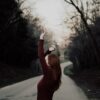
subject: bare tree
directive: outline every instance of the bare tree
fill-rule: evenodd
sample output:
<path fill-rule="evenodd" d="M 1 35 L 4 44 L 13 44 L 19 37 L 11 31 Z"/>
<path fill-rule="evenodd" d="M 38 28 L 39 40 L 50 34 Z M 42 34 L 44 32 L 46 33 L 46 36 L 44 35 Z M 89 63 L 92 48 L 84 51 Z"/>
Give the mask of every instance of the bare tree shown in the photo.
<path fill-rule="evenodd" d="M 80 15 L 81 19 L 83 22 L 86 28 L 88 34 L 87 34 L 89 38 L 90 36 L 90 41 L 92 46 L 92 50 L 93 48 L 95 52 L 94 52 L 96 57 L 97 63 L 100 64 L 100 51 L 96 40 L 94 35 L 91 30 L 87 22 L 83 9 L 83 6 L 81 6 L 82 7 L 81 10 L 79 6 L 78 8 L 78 4 L 77 6 L 78 3 L 78 0 L 76 1 L 77 3 L 77 5 L 73 0 L 68 0 L 70 1 L 66 0 L 65 1 L 65 2 L 73 6 L 77 11 Z M 80 0 L 81 4 L 82 5 L 82 1 Z"/>

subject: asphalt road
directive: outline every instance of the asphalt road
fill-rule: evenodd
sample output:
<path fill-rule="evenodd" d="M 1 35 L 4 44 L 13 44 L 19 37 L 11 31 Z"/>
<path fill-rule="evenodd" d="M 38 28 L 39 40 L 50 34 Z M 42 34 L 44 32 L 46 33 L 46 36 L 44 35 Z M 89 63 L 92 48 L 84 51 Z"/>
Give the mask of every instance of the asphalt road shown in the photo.
<path fill-rule="evenodd" d="M 40 76 L 26 80 L 22 82 L 21 82 L 8 86 L 5 87 L 0 89 L 0 100 L 36 100 L 37 96 L 37 84 L 39 80 L 40 80 L 42 76 Z M 62 83 L 58 91 L 56 91 L 54 95 L 53 100 L 88 100 L 86 96 L 82 90 L 74 83 L 74 81 L 67 76 L 66 76 L 62 73 Z M 63 63 L 61 64 L 62 70 L 63 73 L 63 71 L 64 67 L 69 65 L 70 63 L 68 62 Z"/>

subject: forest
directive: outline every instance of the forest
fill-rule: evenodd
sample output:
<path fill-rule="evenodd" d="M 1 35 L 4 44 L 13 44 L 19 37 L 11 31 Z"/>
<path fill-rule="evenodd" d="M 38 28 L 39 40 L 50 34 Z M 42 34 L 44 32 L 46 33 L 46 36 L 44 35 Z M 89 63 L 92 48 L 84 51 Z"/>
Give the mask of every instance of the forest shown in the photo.
<path fill-rule="evenodd" d="M 83 88 L 90 99 L 99 98 L 96 100 L 99 100 L 100 87 L 100 83 L 99 79 L 100 75 L 100 40 L 100 27 L 99 29 L 100 21 L 100 1 L 98 0 L 91 0 L 90 4 L 87 0 L 85 8 L 82 2 L 82 0 L 76 0 L 76 2 L 73 1 L 75 0 L 69 0 L 71 1 L 64 0 L 71 5 L 76 9 L 77 13 L 75 13 L 75 16 L 72 16 L 72 20 L 74 23 L 71 28 L 73 29 L 75 33 L 71 35 L 70 39 L 71 41 L 68 47 L 66 48 L 65 55 L 67 55 L 67 58 L 65 59 L 70 59 L 73 63 L 74 68 L 70 70 L 74 73 L 74 77 L 72 76 L 74 80 L 75 80 L 78 85 L 82 87 L 82 83 L 83 84 L 90 90 L 89 92 L 85 87 L 84 89 L 84 85 L 83 86 Z M 81 6 L 79 6 L 79 3 L 81 3 Z M 80 22 L 79 20 L 80 18 Z M 81 81 L 81 85 L 80 83 Z"/>
<path fill-rule="evenodd" d="M 27 16 L 23 16 L 23 10 L 19 8 L 23 3 L 25 1 L 17 0 L 8 0 L 10 1 L 5 0 L 1 0 L 0 3 L 0 87 L 29 78 L 41 74 L 41 71 L 38 64 L 38 58 L 37 49 L 39 37 L 41 30 L 40 31 L 40 26 L 38 26 L 39 19 L 35 17 L 32 17 L 29 13 Z M 69 4 L 69 5 L 74 7 L 75 11 L 73 16 L 68 20 L 67 19 L 66 23 L 74 23 L 69 26 L 72 31 L 72 32 L 69 38 L 70 42 L 66 48 L 65 49 L 64 55 L 65 57 L 65 61 L 69 60 L 73 63 L 73 67 L 72 71 L 76 76 L 80 75 L 79 79 L 80 78 L 87 81 L 88 82 L 90 81 L 94 85 L 96 85 L 96 88 L 100 87 L 100 78 L 99 80 L 100 74 L 100 27 L 100 1 L 98 0 L 87 0 L 85 3 L 85 7 L 84 5 L 82 1 L 83 0 L 65 0 L 65 4 Z M 90 80 L 89 81 L 90 77 L 93 77 L 94 82 L 91 81 L 92 79 Z M 35 34 L 37 31 L 37 37 Z"/>
<path fill-rule="evenodd" d="M 36 60 L 38 56 L 37 55 L 37 41 L 35 37 L 31 35 L 34 35 L 28 31 L 33 30 L 31 29 L 32 28 L 28 29 L 28 25 L 34 27 L 34 23 L 36 23 L 35 18 L 33 25 L 29 23 L 29 19 L 22 17 L 23 12 L 20 9 L 20 5 L 19 1 L 11 0 L 7 1 L 5 0 L 1 0 L 0 3 L 0 38 L 0 81 L 0 86 L 4 85 L 5 84 L 12 83 L 14 80 L 14 82 L 31 77 L 34 75 L 32 71 L 32 70 L 31 66 L 30 68 L 31 62 Z"/>

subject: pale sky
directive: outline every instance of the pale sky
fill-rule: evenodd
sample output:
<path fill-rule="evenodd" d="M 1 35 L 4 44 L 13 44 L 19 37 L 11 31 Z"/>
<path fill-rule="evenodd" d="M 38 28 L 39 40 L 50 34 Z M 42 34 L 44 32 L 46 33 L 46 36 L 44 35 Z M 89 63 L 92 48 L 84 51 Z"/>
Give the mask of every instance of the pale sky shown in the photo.
<path fill-rule="evenodd" d="M 22 6 L 22 8 L 28 8 L 26 9 L 30 10 L 31 15 L 36 16 L 41 20 L 41 23 L 40 24 L 45 27 L 49 30 L 53 32 L 53 36 L 54 40 L 58 42 L 63 42 L 64 44 L 64 38 L 67 37 L 67 39 L 70 35 L 71 31 L 72 30 L 68 29 L 67 25 L 64 24 L 64 20 L 71 17 L 72 15 L 73 17 L 73 13 L 75 10 L 72 6 L 64 2 L 66 1 L 62 0 L 26 0 Z M 84 1 L 85 3 L 85 0 Z"/>
<path fill-rule="evenodd" d="M 41 24 L 48 29 L 52 31 L 54 35 L 53 34 L 53 39 L 57 41 L 57 42 L 61 42 L 63 41 L 63 37 L 68 36 L 70 35 L 70 31 L 64 23 L 65 17 L 71 14 L 72 9 L 70 5 L 69 7 L 64 1 L 65 0 L 26 0 L 22 6 L 22 8 L 24 7 L 29 9 L 32 15 L 35 16 L 39 17 L 39 18 L 41 21 L 40 25 Z"/>

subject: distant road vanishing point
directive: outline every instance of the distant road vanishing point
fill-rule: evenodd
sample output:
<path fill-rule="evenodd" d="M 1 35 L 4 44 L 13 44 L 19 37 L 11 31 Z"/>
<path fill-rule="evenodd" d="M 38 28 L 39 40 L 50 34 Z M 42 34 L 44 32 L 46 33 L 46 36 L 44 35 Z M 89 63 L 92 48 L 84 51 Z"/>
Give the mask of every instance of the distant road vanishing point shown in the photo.
<path fill-rule="evenodd" d="M 22 82 L 21 82 L 8 86 L 5 87 L 0 89 L 0 100 L 37 100 L 37 84 L 40 79 L 42 76 L 42 75 L 40 76 L 26 80 Z M 74 82 L 74 81 L 67 76 L 62 73 L 62 77 L 62 82 L 61 86 L 58 91 L 56 91 L 54 95 L 53 100 L 88 100 L 88 99 L 84 93 Z M 64 67 L 68 66 L 68 62 L 63 63 L 61 64 L 62 70 L 63 73 L 63 71 Z"/>

